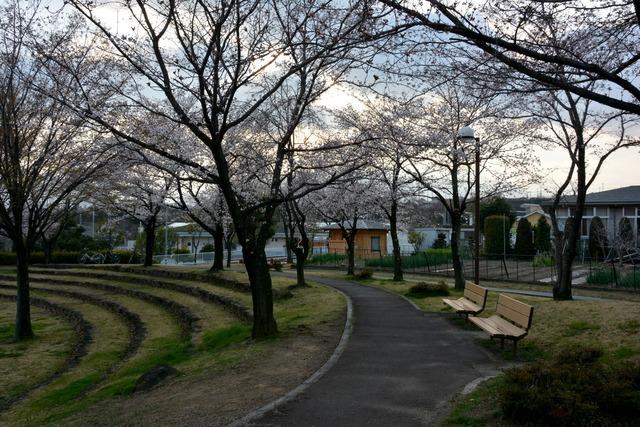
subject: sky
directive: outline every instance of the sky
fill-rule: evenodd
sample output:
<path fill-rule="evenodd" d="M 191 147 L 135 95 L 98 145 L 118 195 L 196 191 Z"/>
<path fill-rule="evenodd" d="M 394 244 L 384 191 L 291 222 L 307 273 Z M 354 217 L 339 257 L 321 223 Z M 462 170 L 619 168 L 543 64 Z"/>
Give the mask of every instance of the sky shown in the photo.
<path fill-rule="evenodd" d="M 632 185 L 640 185 L 640 147 L 618 151 L 613 154 L 607 161 L 601 170 L 590 191 L 599 191 Z M 534 152 L 541 159 L 541 166 L 545 172 L 546 179 L 539 185 L 535 185 L 524 191 L 530 196 L 534 196 L 541 192 L 546 193 L 548 189 L 553 187 L 555 182 L 560 182 L 563 178 L 566 171 L 567 160 L 566 155 L 561 149 L 545 150 L 536 147 Z M 344 87 L 334 87 L 325 93 L 318 103 L 330 108 L 342 108 L 348 105 L 352 105 L 357 109 L 363 106 L 354 94 Z M 100 10 L 102 20 L 114 23 L 119 21 L 120 32 L 126 28 L 131 29 L 130 22 L 124 22 L 123 16 L 113 8 L 108 6 Z M 50 4 L 55 5 L 61 3 L 60 0 L 50 0 Z M 640 137 L 640 132 L 636 132 L 637 137 Z"/>

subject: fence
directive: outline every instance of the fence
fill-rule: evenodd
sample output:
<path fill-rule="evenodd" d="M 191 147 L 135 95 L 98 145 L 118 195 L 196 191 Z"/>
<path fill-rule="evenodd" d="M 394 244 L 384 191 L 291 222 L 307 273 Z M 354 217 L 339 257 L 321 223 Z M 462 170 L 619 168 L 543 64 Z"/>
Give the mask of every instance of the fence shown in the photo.
<path fill-rule="evenodd" d="M 527 282 L 552 283 L 556 281 L 556 270 L 554 257 L 548 255 L 524 256 L 496 254 L 492 255 L 483 254 L 480 258 L 480 278 L 484 280 L 509 280 Z M 623 288 L 640 289 L 640 264 L 615 264 L 594 262 L 585 257 L 578 257 L 573 265 L 573 283 L 577 284 Z M 452 258 L 450 249 L 429 249 L 423 252 L 402 254 L 402 270 L 409 273 L 438 275 L 453 277 L 454 273 Z M 356 268 L 368 268 L 385 271 L 392 271 L 394 263 L 392 255 L 383 255 L 378 252 L 356 250 L 355 257 Z M 337 268 L 346 268 L 347 256 L 343 251 L 312 256 L 307 264 Z M 474 277 L 474 258 L 468 247 L 461 250 L 461 260 L 465 277 Z"/>
<path fill-rule="evenodd" d="M 164 255 L 157 255 L 153 257 L 154 263 L 158 264 L 171 265 L 198 264 L 209 264 L 213 263 L 214 257 L 214 252 L 201 252 L 199 253 L 178 254 Z M 284 247 L 280 248 L 266 248 L 265 250 L 267 258 L 286 258 L 286 252 Z M 237 249 L 231 251 L 231 261 L 236 264 L 242 260 L 242 249 Z M 224 257 L 225 263 L 227 258 L 227 253 L 225 250 Z"/>

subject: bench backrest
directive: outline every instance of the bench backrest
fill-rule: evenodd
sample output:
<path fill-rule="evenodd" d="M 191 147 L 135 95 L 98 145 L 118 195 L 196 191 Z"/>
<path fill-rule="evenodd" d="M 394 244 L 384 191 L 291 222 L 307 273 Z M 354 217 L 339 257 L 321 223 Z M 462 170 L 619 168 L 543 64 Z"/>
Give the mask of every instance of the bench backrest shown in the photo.
<path fill-rule="evenodd" d="M 533 313 L 533 307 L 503 294 L 499 294 L 497 304 L 496 313 L 505 319 L 510 321 L 520 327 L 526 330 L 530 329 Z"/>
<path fill-rule="evenodd" d="M 464 297 L 472 301 L 483 308 L 485 307 L 488 291 L 487 289 L 467 281 L 465 284 Z"/>

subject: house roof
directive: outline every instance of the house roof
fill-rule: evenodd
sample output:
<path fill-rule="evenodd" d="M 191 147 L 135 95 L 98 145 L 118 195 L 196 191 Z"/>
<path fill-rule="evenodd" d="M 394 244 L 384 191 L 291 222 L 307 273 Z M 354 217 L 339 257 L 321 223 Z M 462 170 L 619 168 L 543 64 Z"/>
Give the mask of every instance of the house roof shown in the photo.
<path fill-rule="evenodd" d="M 380 222 L 359 219 L 356 224 L 357 225 L 357 229 L 362 230 L 388 230 L 388 226 Z M 328 230 L 339 229 L 340 227 L 334 223 L 324 225 L 323 229 Z M 346 221 L 347 226 L 350 226 L 350 222 Z"/>
<path fill-rule="evenodd" d="M 630 186 L 599 192 L 591 193 L 587 194 L 585 203 L 591 205 L 601 204 L 602 205 L 613 205 L 640 204 L 640 185 Z M 571 205 L 576 203 L 576 196 L 564 196 L 559 204 L 563 205 Z"/>

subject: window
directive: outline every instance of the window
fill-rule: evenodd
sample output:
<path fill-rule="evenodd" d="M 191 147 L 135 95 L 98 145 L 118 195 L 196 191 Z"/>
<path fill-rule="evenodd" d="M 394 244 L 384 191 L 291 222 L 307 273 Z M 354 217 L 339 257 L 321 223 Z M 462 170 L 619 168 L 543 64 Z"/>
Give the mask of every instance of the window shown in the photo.
<path fill-rule="evenodd" d="M 374 237 L 371 237 L 371 250 L 376 252 L 380 252 L 380 237 L 378 236 Z"/>
<path fill-rule="evenodd" d="M 595 215 L 601 217 L 607 217 L 608 215 L 608 209 L 605 207 L 598 207 L 594 208 L 596 209 Z"/>

